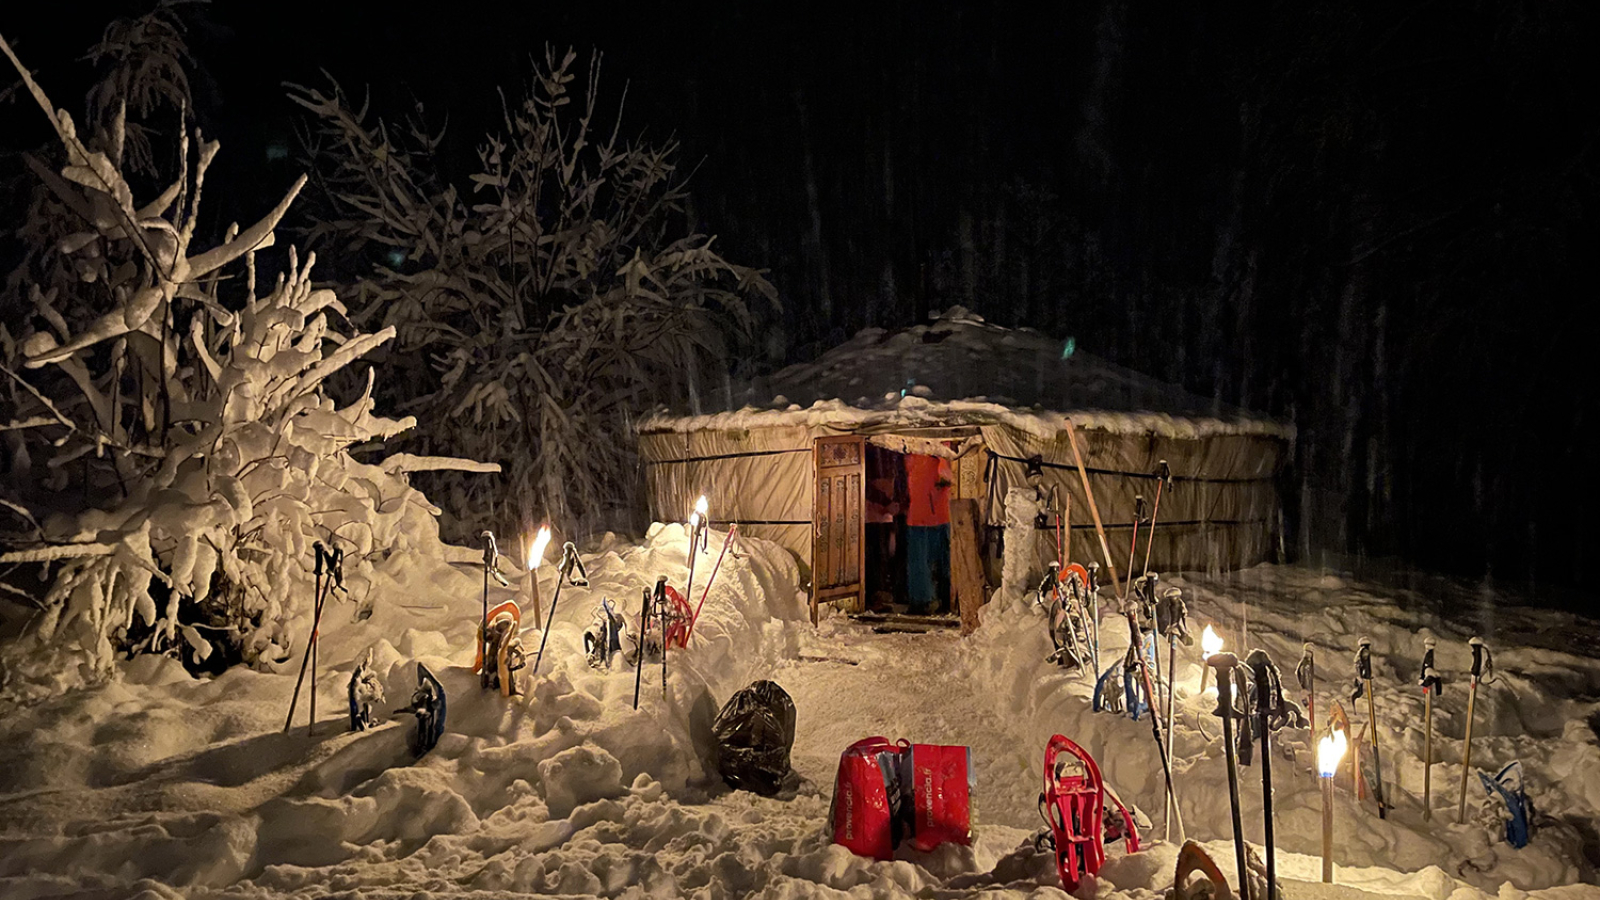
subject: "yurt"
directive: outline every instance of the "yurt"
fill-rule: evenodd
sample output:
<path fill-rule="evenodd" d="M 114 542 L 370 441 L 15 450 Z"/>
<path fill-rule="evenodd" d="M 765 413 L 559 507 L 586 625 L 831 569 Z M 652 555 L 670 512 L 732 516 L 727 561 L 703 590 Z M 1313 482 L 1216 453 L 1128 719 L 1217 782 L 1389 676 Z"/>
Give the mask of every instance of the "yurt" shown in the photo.
<path fill-rule="evenodd" d="M 895 593 L 894 566 L 895 541 L 872 536 L 906 532 L 920 493 L 907 502 L 902 469 L 938 456 L 948 501 L 951 579 L 963 619 L 976 623 L 976 608 L 1000 582 L 1005 545 L 1026 547 L 1039 560 L 1061 557 L 1104 565 L 1107 551 L 1122 577 L 1143 571 L 1224 570 L 1265 561 L 1279 552 L 1282 527 L 1278 478 L 1295 433 L 1286 423 L 1203 398 L 1077 350 L 1072 342 L 1027 329 L 1003 329 L 957 307 L 920 326 L 897 330 L 868 329 L 809 363 L 793 365 L 725 400 L 724 409 L 693 414 L 662 411 L 643 420 L 637 430 L 650 512 L 658 521 L 683 521 L 701 495 L 707 498 L 713 526 L 775 541 L 792 551 L 809 574 L 813 616 L 823 603 L 861 612 L 876 591 Z"/>

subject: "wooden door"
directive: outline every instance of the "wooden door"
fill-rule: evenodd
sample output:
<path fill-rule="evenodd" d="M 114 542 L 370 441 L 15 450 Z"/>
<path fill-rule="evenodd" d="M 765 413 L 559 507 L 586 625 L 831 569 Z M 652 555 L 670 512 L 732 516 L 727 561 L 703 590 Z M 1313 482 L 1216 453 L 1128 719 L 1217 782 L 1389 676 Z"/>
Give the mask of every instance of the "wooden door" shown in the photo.
<path fill-rule="evenodd" d="M 865 441 L 857 436 L 816 438 L 814 449 L 814 485 L 811 615 L 813 623 L 817 622 L 819 604 L 836 601 L 849 611 L 860 611 L 865 607 L 864 566 L 864 513 Z"/>

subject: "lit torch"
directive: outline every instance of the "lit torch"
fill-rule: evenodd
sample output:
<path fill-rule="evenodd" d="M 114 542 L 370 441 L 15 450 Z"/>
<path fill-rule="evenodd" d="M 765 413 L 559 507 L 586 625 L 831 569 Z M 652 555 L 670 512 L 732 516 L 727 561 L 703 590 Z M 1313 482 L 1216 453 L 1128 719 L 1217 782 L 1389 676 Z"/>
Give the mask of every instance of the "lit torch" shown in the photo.
<path fill-rule="evenodd" d="M 537 571 L 541 567 L 546 549 L 552 538 L 551 531 L 548 525 L 543 525 L 539 530 L 530 547 L 523 585 L 523 591 L 532 606 L 535 622 L 543 621 Z"/>
<path fill-rule="evenodd" d="M 1323 818 L 1322 823 L 1322 882 L 1333 883 L 1333 864 L 1331 859 L 1333 819 L 1332 815 L 1333 779 L 1349 743 L 1343 730 L 1331 729 L 1329 734 L 1319 741 L 1317 751 L 1317 764 L 1321 785 Z"/>
<path fill-rule="evenodd" d="M 691 595 L 697 554 L 704 546 L 708 524 L 708 501 L 706 495 L 701 495 L 697 501 L 695 507 L 688 520 L 689 543 L 687 556 L 688 574 L 684 594 L 686 598 Z"/>
<path fill-rule="evenodd" d="M 1224 643 L 1222 638 L 1217 634 L 1212 625 L 1207 624 L 1203 631 L 1201 642 L 1203 662 L 1215 654 L 1223 650 Z M 1209 665 L 1203 665 L 1200 693 L 1204 693 L 1208 690 L 1207 685 L 1208 675 L 1211 668 Z M 1212 686 L 1211 690 L 1215 690 L 1215 686 Z"/>

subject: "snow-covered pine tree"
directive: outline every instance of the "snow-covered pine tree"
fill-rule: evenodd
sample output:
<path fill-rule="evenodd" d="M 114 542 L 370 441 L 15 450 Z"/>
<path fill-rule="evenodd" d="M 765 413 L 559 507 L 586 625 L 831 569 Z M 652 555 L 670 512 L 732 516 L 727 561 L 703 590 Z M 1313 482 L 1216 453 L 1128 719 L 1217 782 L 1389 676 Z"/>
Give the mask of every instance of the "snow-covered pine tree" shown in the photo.
<path fill-rule="evenodd" d="M 398 330 L 391 358 L 407 372 L 382 386 L 429 424 L 409 437 L 429 452 L 500 462 L 502 479 L 465 478 L 450 472 L 422 483 L 457 518 L 458 534 L 545 517 L 570 532 L 634 524 L 638 475 L 632 417 L 659 402 L 693 405 L 704 391 L 720 389 L 759 315 L 776 303 L 776 293 L 760 272 L 727 261 L 712 247 L 713 238 L 689 232 L 676 142 L 630 142 L 621 137 L 621 105 L 609 122 L 597 111 L 599 56 L 591 58 L 584 91 L 574 90 L 576 53 L 548 51 L 524 99 L 504 109 L 503 131 L 483 140 L 469 185 L 453 185 L 440 174 L 440 136 L 415 119 L 401 128 L 369 118 L 335 86 L 329 93 L 297 86 L 290 95 L 319 118 L 312 158 L 326 193 L 312 237 L 357 277 L 343 290 L 357 320 Z"/>
<path fill-rule="evenodd" d="M 341 407 L 322 390 L 326 379 L 395 336 L 393 327 L 370 334 L 339 332 L 343 308 L 332 292 L 312 287 L 311 264 L 290 248 L 285 269 L 266 290 L 257 283 L 257 254 L 273 246 L 275 230 L 306 179 L 301 178 L 271 213 L 247 228 L 229 227 L 221 243 L 207 248 L 197 235 L 202 187 L 219 145 L 179 129 L 180 170 L 164 190 L 140 202 L 127 178 L 125 105 L 103 132 L 84 137 L 69 112 L 56 109 L 0 37 L 2 49 L 52 123 L 60 142 L 60 165 L 32 164 L 73 229 L 41 227 L 30 234 L 70 233 L 30 256 L 24 285 L 32 314 L 26 322 L 0 325 L 7 394 L 0 429 L 13 437 L 11 479 L 0 505 L 18 527 L 4 536 L 13 549 L 0 554 L 6 576 L 41 565 L 43 594 L 6 584 L 8 599 L 36 607 L 22 637 L 0 650 L 6 695 L 22 698 L 60 690 L 108 675 L 117 652 L 162 652 L 202 661 L 220 647 L 261 668 L 286 664 L 295 634 L 285 626 L 309 606 L 313 541 L 345 548 L 351 595 L 368 601 L 373 566 L 390 554 L 413 550 L 441 554 L 434 508 L 407 483 L 406 471 L 453 466 L 482 471 L 493 466 L 399 455 L 374 465 L 356 461 L 348 451 L 356 444 L 380 441 L 416 424 L 374 416 L 371 370 L 361 397 Z"/>

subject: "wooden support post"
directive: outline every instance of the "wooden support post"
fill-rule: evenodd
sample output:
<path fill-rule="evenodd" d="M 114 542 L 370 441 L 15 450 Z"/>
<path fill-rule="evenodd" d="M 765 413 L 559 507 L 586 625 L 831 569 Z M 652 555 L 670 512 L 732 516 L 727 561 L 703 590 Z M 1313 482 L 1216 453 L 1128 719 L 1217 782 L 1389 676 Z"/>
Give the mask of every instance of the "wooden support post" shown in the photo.
<path fill-rule="evenodd" d="M 971 634 L 978 627 L 978 611 L 985 601 L 985 580 L 980 552 L 980 530 L 978 501 L 973 499 L 952 499 L 950 503 L 950 562 L 951 592 L 960 615 L 962 634 Z"/>

